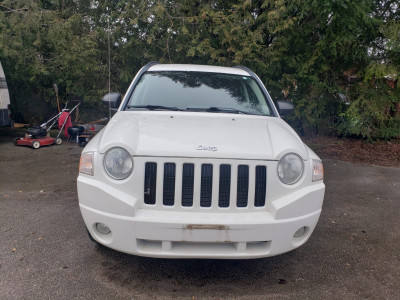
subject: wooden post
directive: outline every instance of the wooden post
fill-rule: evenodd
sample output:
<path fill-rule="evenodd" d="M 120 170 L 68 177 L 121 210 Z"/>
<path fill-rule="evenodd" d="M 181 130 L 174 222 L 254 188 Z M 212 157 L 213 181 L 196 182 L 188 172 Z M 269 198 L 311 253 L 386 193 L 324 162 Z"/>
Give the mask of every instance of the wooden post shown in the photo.
<path fill-rule="evenodd" d="M 61 111 L 60 106 L 58 94 L 58 87 L 57 83 L 54 83 L 53 86 L 54 90 L 55 90 L 57 102 L 58 112 L 59 112 Z"/>

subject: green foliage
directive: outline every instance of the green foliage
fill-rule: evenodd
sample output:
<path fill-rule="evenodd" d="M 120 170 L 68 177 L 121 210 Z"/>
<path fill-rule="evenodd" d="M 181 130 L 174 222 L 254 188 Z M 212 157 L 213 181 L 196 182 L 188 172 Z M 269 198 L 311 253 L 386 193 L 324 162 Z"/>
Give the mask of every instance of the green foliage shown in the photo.
<path fill-rule="evenodd" d="M 108 31 L 111 39 L 111 90 L 124 92 L 139 68 L 149 61 L 156 60 L 165 63 L 182 63 L 211 64 L 227 66 L 244 65 L 255 71 L 265 84 L 274 99 L 289 99 L 296 104 L 296 113 L 288 120 L 302 134 L 331 134 L 354 135 L 370 139 L 399 137 L 400 43 L 400 8 L 395 0 L 318 0 L 208 1 L 170 0 L 146 1 L 140 0 L 106 1 L 6 0 L 0 2 L 0 59 L 5 69 L 13 97 L 17 97 L 23 89 L 43 94 L 49 103 L 55 99 L 51 83 L 58 82 L 62 98 L 80 97 L 87 103 L 99 103 L 102 94 L 108 92 Z"/>
<path fill-rule="evenodd" d="M 386 78 L 375 83 L 375 89 L 368 88 L 360 88 L 358 97 L 353 101 L 345 112 L 339 115 L 343 118 L 337 128 L 338 132 L 345 135 L 352 135 L 361 136 L 370 140 L 379 139 L 388 139 L 398 137 L 400 133 L 399 92 L 395 93 L 393 89 L 388 89 Z M 360 86 L 365 87 L 365 83 Z"/>
<path fill-rule="evenodd" d="M 2 1 L 2 7 L 7 7 L 7 11 L 2 11 L 0 15 L 1 32 L 0 39 L 0 58 L 6 71 L 12 97 L 19 97 L 27 90 L 45 95 L 45 100 L 54 102 L 55 98 L 53 87 L 53 83 L 57 83 L 62 97 L 75 96 L 84 96 L 89 100 L 99 99 L 100 93 L 94 91 L 104 92 L 105 76 L 107 68 L 98 49 L 98 37 L 95 32 L 91 31 L 88 23 L 84 21 L 83 15 L 76 12 L 67 14 L 56 9 L 52 10 L 42 8 L 36 1 L 26 0 L 22 1 Z M 88 88 L 92 88 L 91 92 L 87 93 Z M 49 1 L 45 4 L 50 5 Z"/>

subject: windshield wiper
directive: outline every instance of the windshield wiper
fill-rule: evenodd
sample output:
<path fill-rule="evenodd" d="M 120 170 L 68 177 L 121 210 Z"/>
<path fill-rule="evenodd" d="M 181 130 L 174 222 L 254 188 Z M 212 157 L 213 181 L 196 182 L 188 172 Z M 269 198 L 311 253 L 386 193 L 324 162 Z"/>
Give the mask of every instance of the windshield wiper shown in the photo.
<path fill-rule="evenodd" d="M 189 111 L 210 112 L 219 112 L 228 113 L 245 114 L 249 114 L 253 115 L 254 113 L 247 112 L 245 111 L 232 108 L 218 107 L 210 107 L 208 108 L 187 108 L 185 109 Z"/>
<path fill-rule="evenodd" d="M 129 108 L 127 109 L 136 108 L 141 108 L 149 110 L 169 110 L 175 111 L 179 111 L 183 110 L 176 107 L 172 107 L 157 105 L 131 105 L 127 107 Z"/>

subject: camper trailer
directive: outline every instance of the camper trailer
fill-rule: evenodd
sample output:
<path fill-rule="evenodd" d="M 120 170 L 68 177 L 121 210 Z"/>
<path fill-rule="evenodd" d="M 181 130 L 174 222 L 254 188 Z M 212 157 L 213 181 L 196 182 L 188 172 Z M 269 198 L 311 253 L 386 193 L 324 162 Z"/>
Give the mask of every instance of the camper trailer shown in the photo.
<path fill-rule="evenodd" d="M 10 103 L 10 101 L 8 89 L 4 72 L 0 61 L 0 127 L 9 126 L 11 125 L 11 121 L 9 117 L 9 112 L 8 107 Z"/>

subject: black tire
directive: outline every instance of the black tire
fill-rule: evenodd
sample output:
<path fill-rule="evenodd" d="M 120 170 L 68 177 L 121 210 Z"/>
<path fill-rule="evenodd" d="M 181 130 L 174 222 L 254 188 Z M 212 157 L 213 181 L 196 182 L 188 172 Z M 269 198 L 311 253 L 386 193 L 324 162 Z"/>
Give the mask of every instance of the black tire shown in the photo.
<path fill-rule="evenodd" d="M 98 250 L 102 250 L 109 249 L 109 248 L 103 245 L 94 239 L 91 235 L 87 228 L 86 229 L 87 233 L 89 238 L 91 241 L 92 242 L 96 245 Z"/>
<path fill-rule="evenodd" d="M 86 227 L 86 229 L 87 233 L 90 240 L 95 243 L 98 244 L 99 244 L 92 236 L 88 230 Z"/>
<path fill-rule="evenodd" d="M 16 147 L 18 145 L 17 142 L 17 141 L 21 139 L 18 137 L 17 137 L 13 139 L 13 143 Z"/>

